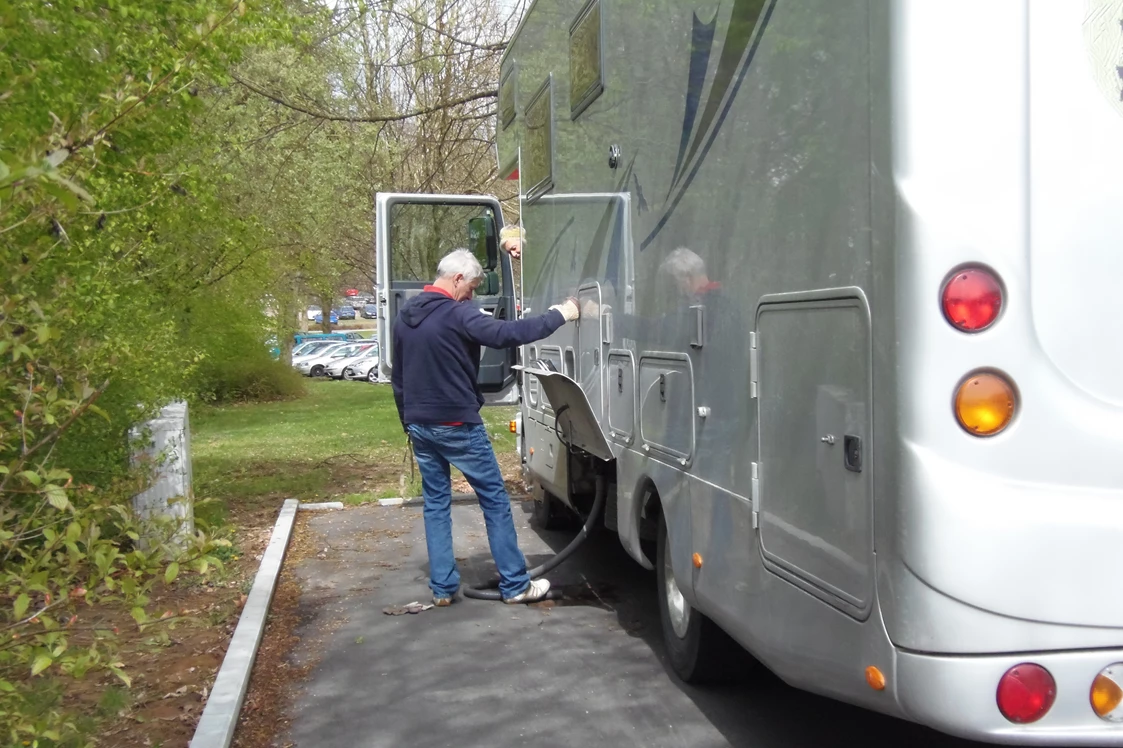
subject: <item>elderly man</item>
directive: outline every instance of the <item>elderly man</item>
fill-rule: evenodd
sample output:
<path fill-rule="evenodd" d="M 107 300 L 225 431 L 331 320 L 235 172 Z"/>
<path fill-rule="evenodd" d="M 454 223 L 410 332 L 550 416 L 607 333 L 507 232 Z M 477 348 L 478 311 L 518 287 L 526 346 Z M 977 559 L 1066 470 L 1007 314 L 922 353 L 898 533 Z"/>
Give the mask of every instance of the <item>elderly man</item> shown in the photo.
<path fill-rule="evenodd" d="M 500 575 L 499 593 L 506 603 L 527 603 L 543 599 L 551 587 L 547 579 L 531 580 L 518 544 L 508 494 L 479 410 L 485 402 L 477 383 L 481 347 L 508 348 L 543 339 L 580 315 L 575 299 L 552 307 L 544 314 L 515 321 L 499 321 L 468 303 L 484 275 L 481 265 L 467 249 L 457 249 L 445 256 L 438 265 L 436 280 L 402 307 L 393 328 L 392 385 L 400 419 L 410 436 L 422 479 L 426 538 L 430 567 L 430 585 L 435 606 L 451 605 L 461 584 L 452 546 L 450 464 L 461 470 L 476 493 L 484 516 L 489 545 Z"/>

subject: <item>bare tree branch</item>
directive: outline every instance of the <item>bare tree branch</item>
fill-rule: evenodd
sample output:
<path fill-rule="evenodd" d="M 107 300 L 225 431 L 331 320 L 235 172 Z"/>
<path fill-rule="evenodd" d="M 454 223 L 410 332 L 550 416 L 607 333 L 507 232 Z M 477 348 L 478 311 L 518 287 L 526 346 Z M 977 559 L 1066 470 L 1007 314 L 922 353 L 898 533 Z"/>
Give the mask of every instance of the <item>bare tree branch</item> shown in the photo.
<path fill-rule="evenodd" d="M 489 52 L 502 51 L 507 47 L 508 41 L 486 44 L 481 44 L 460 38 L 448 32 L 433 27 L 419 20 L 388 7 L 381 10 L 382 12 L 399 17 L 415 25 L 445 37 L 458 44 L 480 50 Z"/>
<path fill-rule="evenodd" d="M 241 85 L 256 94 L 270 100 L 279 105 L 321 120 L 337 122 L 372 123 L 381 123 L 408 120 L 455 107 L 463 104 L 488 98 L 495 98 L 499 95 L 497 89 L 478 92 L 456 99 L 439 103 L 433 106 L 402 113 L 386 115 L 354 116 L 320 112 L 298 105 L 278 95 L 272 94 L 232 73 L 232 78 Z"/>

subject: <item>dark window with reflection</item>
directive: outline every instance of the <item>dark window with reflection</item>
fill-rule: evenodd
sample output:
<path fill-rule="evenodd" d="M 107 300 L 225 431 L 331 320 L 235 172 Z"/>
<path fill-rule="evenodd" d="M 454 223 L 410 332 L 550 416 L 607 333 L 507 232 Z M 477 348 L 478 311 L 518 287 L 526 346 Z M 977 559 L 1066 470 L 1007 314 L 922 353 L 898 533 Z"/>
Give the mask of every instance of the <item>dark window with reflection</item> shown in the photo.
<path fill-rule="evenodd" d="M 569 58 L 571 118 L 575 118 L 596 99 L 603 90 L 600 0 L 590 0 L 578 15 L 570 30 Z"/>
<path fill-rule="evenodd" d="M 549 190 L 552 186 L 553 148 L 553 101 L 552 75 L 547 77 L 545 82 L 528 104 L 524 113 L 525 137 L 522 152 L 522 171 L 528 199 L 532 199 Z"/>
<path fill-rule="evenodd" d="M 516 63 L 512 60 L 506 68 L 501 77 L 499 89 L 499 97 L 498 108 L 500 129 L 505 129 L 513 122 L 516 116 L 516 93 L 515 89 L 517 77 L 515 73 Z"/>

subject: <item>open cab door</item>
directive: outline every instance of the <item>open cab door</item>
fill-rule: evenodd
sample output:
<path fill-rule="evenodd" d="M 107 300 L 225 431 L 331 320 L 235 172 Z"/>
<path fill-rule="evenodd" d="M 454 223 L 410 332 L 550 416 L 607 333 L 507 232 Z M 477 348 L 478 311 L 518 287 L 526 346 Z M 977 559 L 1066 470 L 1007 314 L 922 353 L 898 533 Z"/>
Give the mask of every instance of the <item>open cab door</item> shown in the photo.
<path fill-rule="evenodd" d="M 434 280 L 440 259 L 455 248 L 467 248 L 473 252 L 485 270 L 485 276 L 470 302 L 479 308 L 480 312 L 504 320 L 515 320 L 516 300 L 510 257 L 498 247 L 499 233 L 503 225 L 501 206 L 495 197 L 483 195 L 439 195 L 379 193 L 376 198 L 377 333 L 382 354 L 378 366 L 378 381 L 390 382 L 393 354 L 392 326 L 402 305 Z M 483 348 L 478 382 L 488 404 L 513 404 L 517 402 L 516 375 L 517 349 L 502 350 Z"/>

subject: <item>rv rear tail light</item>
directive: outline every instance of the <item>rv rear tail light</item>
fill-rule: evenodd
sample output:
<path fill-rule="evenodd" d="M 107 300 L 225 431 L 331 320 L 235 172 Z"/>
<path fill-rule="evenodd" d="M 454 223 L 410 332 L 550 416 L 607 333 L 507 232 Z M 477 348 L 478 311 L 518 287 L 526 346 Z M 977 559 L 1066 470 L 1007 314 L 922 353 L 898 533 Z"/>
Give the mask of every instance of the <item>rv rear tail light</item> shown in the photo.
<path fill-rule="evenodd" d="M 991 326 L 999 316 L 1003 302 L 1002 287 L 995 273 L 980 267 L 968 267 L 957 271 L 950 276 L 944 285 L 941 298 L 943 312 L 947 320 L 951 325 L 964 332 L 979 332 Z"/>
<path fill-rule="evenodd" d="M 1017 396 L 1012 384 L 1004 376 L 990 372 L 978 372 L 967 377 L 959 387 L 955 397 L 955 412 L 960 425 L 970 434 L 978 436 L 990 436 L 1001 432 L 1013 418 L 1017 402 Z"/>
<path fill-rule="evenodd" d="M 509 429 L 510 433 L 518 433 L 518 425 L 516 420 L 511 420 L 509 423 Z"/>
<path fill-rule="evenodd" d="M 1056 685 L 1052 676 L 1044 667 L 1031 663 L 1023 663 L 1010 668 L 1000 679 L 997 691 L 997 705 L 1004 717 L 1011 722 L 1019 724 L 1032 723 L 1042 718 L 1053 705 L 1056 695 Z"/>
<path fill-rule="evenodd" d="M 1116 663 L 1107 667 L 1097 675 L 1093 683 L 1090 695 L 1091 704 L 1093 709 L 1098 716 L 1107 721 L 1117 723 L 1123 723 L 1123 663 Z"/>

